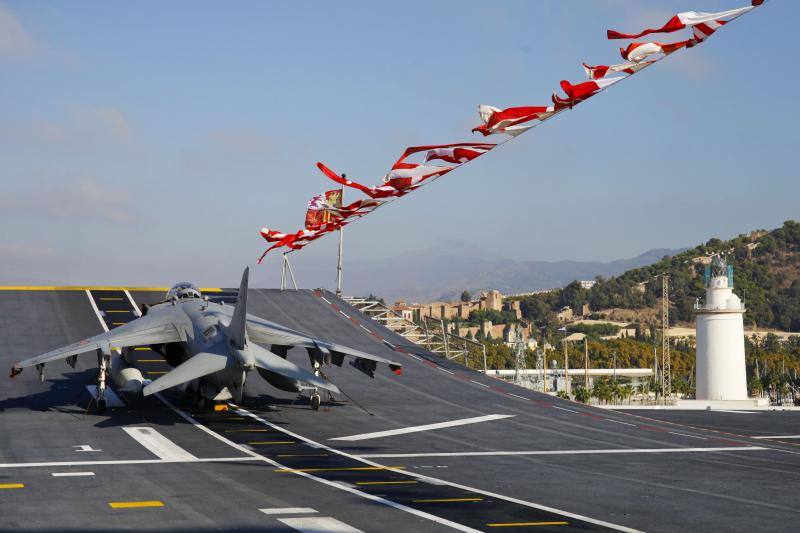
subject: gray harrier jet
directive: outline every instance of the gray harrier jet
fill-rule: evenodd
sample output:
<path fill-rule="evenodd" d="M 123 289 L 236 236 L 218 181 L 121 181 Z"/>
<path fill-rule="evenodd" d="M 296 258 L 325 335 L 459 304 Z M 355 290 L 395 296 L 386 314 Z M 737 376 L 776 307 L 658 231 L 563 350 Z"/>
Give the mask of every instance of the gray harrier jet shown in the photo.
<path fill-rule="evenodd" d="M 339 393 L 339 389 L 320 374 L 321 366 L 328 364 L 341 366 L 346 356 L 354 357 L 350 364 L 373 378 L 377 363 L 386 363 L 396 373 L 401 373 L 401 364 L 351 348 L 322 340 L 246 313 L 249 268 L 244 270 L 235 307 L 209 302 L 191 283 L 176 284 L 167 294 L 165 301 L 143 309 L 142 316 L 112 330 L 16 363 L 11 370 L 12 379 L 26 367 L 35 366 L 44 380 L 44 364 L 64 358 L 74 368 L 78 354 L 96 351 L 99 365 L 97 394 L 99 410 L 105 409 L 106 375 L 111 375 L 120 391 L 150 395 L 171 387 L 182 386 L 194 391 L 198 402 L 234 400 L 241 401 L 245 380 L 251 371 L 255 370 L 272 385 L 282 390 L 293 392 L 311 388 L 311 407 L 318 410 L 320 402 L 319 388 Z M 166 359 L 174 369 L 152 382 L 144 380 L 139 370 L 132 366 L 130 352 L 136 346 L 148 346 Z M 294 346 L 306 348 L 314 371 L 310 372 L 287 360 L 287 351 Z"/>

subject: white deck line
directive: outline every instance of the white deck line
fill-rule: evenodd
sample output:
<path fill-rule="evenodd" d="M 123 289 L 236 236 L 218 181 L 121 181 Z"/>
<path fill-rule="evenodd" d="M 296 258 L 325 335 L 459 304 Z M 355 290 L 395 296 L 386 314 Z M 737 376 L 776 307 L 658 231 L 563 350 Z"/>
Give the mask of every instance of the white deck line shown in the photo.
<path fill-rule="evenodd" d="M 413 358 L 419 361 L 423 361 L 421 360 L 423 359 L 413 354 L 409 353 L 406 354 Z"/>
<path fill-rule="evenodd" d="M 705 437 L 694 435 L 684 433 L 676 432 L 667 432 L 674 435 L 678 435 L 702 440 L 707 440 L 707 438 Z"/>
<path fill-rule="evenodd" d="M 507 393 L 511 396 L 513 396 L 520 399 L 528 401 L 531 399 L 512 393 Z"/>
<path fill-rule="evenodd" d="M 365 533 L 353 527 L 332 517 L 294 517 L 292 518 L 278 518 L 278 521 L 302 533 Z"/>
<path fill-rule="evenodd" d="M 456 374 L 455 373 L 440 366 L 437 366 L 438 369 L 452 375 Z"/>
<path fill-rule="evenodd" d="M 638 425 L 630 423 L 617 420 L 608 418 L 605 418 L 604 420 L 620 424 L 630 426 L 635 427 Z"/>
<path fill-rule="evenodd" d="M 574 413 L 579 414 L 580 412 L 576 410 L 565 408 L 554 405 L 552 405 L 552 408 L 570 412 Z"/>
<path fill-rule="evenodd" d="M 22 468 L 55 467 L 90 466 L 118 465 L 141 464 L 194 463 L 219 462 L 233 462 L 259 460 L 261 458 L 247 457 L 222 457 L 218 458 L 196 458 L 191 460 L 151 459 L 129 460 L 107 460 L 85 461 L 65 461 L 43 462 L 1 463 L 0 468 Z"/>
<path fill-rule="evenodd" d="M 88 471 L 81 472 L 55 472 L 51 473 L 51 477 L 76 477 L 95 476 L 94 472 Z"/>
<path fill-rule="evenodd" d="M 322 301 L 323 300 L 330 305 L 331 303 L 330 301 L 323 296 L 321 296 Z"/>
<path fill-rule="evenodd" d="M 770 449 L 758 446 L 731 446 L 727 447 L 668 448 L 591 449 L 587 450 L 544 450 L 522 451 L 502 451 L 418 453 L 378 454 L 364 454 L 357 457 L 364 458 L 420 458 L 443 457 L 470 457 L 493 456 L 521 456 L 544 455 L 577 455 L 610 454 L 659 453 L 693 453 L 739 451 L 757 451 Z"/>
<path fill-rule="evenodd" d="M 155 455 L 161 459 L 172 460 L 185 460 L 190 461 L 197 458 L 196 457 L 167 438 L 154 429 L 149 427 L 123 427 L 122 429 L 135 440 Z"/>
<path fill-rule="evenodd" d="M 752 436 L 749 438 L 758 439 L 800 439 L 800 435 L 785 435 L 781 436 Z"/>
<path fill-rule="evenodd" d="M 490 388 L 490 386 L 474 380 L 470 380 L 471 383 L 479 385 L 486 388 Z"/>
<path fill-rule="evenodd" d="M 299 514 L 310 514 L 317 513 L 316 509 L 305 507 L 289 507 L 285 508 L 263 508 L 258 510 L 263 513 L 269 515 Z"/>
<path fill-rule="evenodd" d="M 348 319 L 350 318 L 347 314 L 340 310 L 339 313 L 344 316 L 344 317 Z"/>
<path fill-rule="evenodd" d="M 756 414 L 758 413 L 751 411 L 735 410 L 717 409 L 713 409 L 712 407 L 711 411 L 717 412 L 721 412 L 739 414 Z"/>
<path fill-rule="evenodd" d="M 491 414 L 478 417 L 474 417 L 416 426 L 395 429 L 333 438 L 329 439 L 335 441 L 357 441 L 398 435 L 432 430 L 497 420 L 516 416 L 512 415 Z"/>
<path fill-rule="evenodd" d="M 520 499 L 452 482 L 406 470 L 398 470 L 405 475 L 436 485 L 449 486 L 495 498 L 531 508 L 559 514 L 563 516 L 628 533 L 643 533 L 642 531 L 578 514 Z M 330 452 L 359 461 L 370 466 L 382 467 L 387 466 L 322 444 L 284 428 L 273 424 L 258 416 L 244 409 L 236 407 L 236 412 L 254 419 L 271 428 L 297 439 L 305 442 L 314 448 L 323 449 Z M 462 531 L 477 531 L 458 523 Z M 394 502 L 387 502 L 393 506 L 406 507 Z M 347 491 L 347 487 L 338 487 Z M 438 517 L 433 517 L 441 520 L 445 520 Z"/>

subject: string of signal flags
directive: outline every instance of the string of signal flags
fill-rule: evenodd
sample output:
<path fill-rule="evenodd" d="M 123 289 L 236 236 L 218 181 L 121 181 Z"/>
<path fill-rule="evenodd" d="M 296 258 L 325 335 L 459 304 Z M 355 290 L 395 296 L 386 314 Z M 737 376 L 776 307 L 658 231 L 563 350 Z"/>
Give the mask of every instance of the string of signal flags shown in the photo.
<path fill-rule="evenodd" d="M 645 29 L 635 33 L 624 33 L 613 30 L 607 30 L 607 38 L 613 40 L 622 39 L 634 41 L 619 50 L 624 62 L 611 65 L 583 65 L 588 81 L 575 84 L 563 79 L 559 84 L 565 96 L 553 92 L 550 106 L 524 106 L 501 109 L 487 105 L 478 105 L 478 112 L 481 123 L 471 131 L 486 136 L 503 134 L 509 136 L 499 143 L 469 142 L 408 147 L 391 167 L 379 185 L 367 186 L 348 179 L 344 174 L 340 175 L 321 162 L 317 163 L 318 170 L 341 187 L 315 196 L 308 203 L 304 228 L 294 233 L 284 233 L 264 227 L 259 232 L 270 245 L 258 260 L 259 265 L 270 251 L 281 248 L 291 251 L 300 250 L 312 242 L 361 218 L 381 207 L 433 182 L 437 179 L 567 110 L 571 109 L 611 86 L 661 61 L 679 50 L 691 48 L 705 41 L 723 26 L 763 4 L 765 0 L 753 0 L 749 6 L 713 13 L 688 11 L 676 14 L 661 27 Z M 674 33 L 685 29 L 691 30 L 691 36 L 687 39 L 669 43 L 636 40 L 648 35 Z M 345 187 L 357 190 L 367 196 L 346 205 L 342 201 L 342 192 Z"/>

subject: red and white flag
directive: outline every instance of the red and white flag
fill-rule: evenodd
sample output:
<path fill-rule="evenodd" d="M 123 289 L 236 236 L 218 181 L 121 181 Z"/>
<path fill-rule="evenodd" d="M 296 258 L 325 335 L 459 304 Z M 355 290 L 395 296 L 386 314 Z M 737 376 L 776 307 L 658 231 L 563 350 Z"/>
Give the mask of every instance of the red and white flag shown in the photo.
<path fill-rule="evenodd" d="M 426 162 L 436 159 L 449 163 L 458 164 L 462 164 L 472 160 L 484 154 L 496 146 L 495 144 L 461 143 L 453 145 L 444 145 L 432 148 L 426 152 L 425 161 Z"/>
<path fill-rule="evenodd" d="M 521 134 L 537 124 L 526 124 L 537 119 L 540 123 L 554 114 L 555 110 L 554 106 L 532 106 L 514 107 L 503 110 L 487 105 L 479 105 L 478 112 L 483 124 L 472 129 L 473 133 L 478 132 L 485 136 L 497 133 L 505 133 L 514 136 Z"/>
<path fill-rule="evenodd" d="M 321 225 L 331 221 L 337 216 L 335 211 L 342 207 L 342 191 L 338 188 L 313 197 L 308 203 L 305 224 L 306 229 L 318 229 Z"/>
<path fill-rule="evenodd" d="M 584 63 L 582 64 L 589 80 L 597 80 L 605 77 L 609 72 L 618 73 L 625 73 L 631 75 L 657 61 L 653 60 L 654 61 L 643 61 L 638 63 L 628 62 L 610 66 L 604 65 L 591 66 Z"/>
<path fill-rule="evenodd" d="M 326 176 L 336 182 L 348 187 L 354 188 L 374 199 L 379 198 L 386 198 L 396 196 L 400 196 L 399 191 L 390 185 L 384 185 L 369 187 L 340 176 L 334 172 L 321 162 L 317 162 L 317 166 Z"/>
<path fill-rule="evenodd" d="M 572 85 L 566 79 L 560 82 L 561 87 L 567 95 L 567 98 L 559 97 L 555 91 L 552 95 L 552 99 L 557 108 L 567 107 L 571 108 L 575 105 L 593 96 L 604 89 L 625 78 L 623 77 L 618 77 L 614 78 L 604 78 Z"/>
<path fill-rule="evenodd" d="M 405 192 L 420 187 L 427 180 L 437 178 L 456 168 L 411 163 L 397 162 L 387 175 L 383 177 L 384 182 L 400 192 Z"/>
<path fill-rule="evenodd" d="M 620 52 L 623 59 L 638 63 L 651 55 L 660 54 L 668 55 L 681 48 L 695 44 L 693 39 L 671 43 L 647 42 L 636 42 L 629 44 L 627 48 L 620 48 Z"/>
<path fill-rule="evenodd" d="M 701 24 L 712 22 L 716 22 L 721 25 L 728 21 L 720 20 L 735 18 L 749 11 L 764 2 L 756 0 L 749 6 L 716 13 L 712 13 L 696 12 L 692 11 L 680 13 L 670 18 L 668 22 L 659 28 L 649 28 L 633 34 L 626 34 L 613 30 L 607 30 L 607 35 L 608 39 L 635 39 L 649 34 L 658 33 L 670 33 Z"/>

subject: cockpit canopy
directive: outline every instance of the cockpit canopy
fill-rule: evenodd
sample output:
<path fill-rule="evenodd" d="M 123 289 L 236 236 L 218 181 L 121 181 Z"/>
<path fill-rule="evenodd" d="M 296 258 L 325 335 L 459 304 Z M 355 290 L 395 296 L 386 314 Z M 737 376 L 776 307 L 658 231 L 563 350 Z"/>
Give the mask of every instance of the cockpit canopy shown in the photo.
<path fill-rule="evenodd" d="M 201 298 L 201 294 L 197 287 L 193 284 L 188 282 L 180 282 L 173 286 L 166 294 L 166 300 L 171 300 L 174 298 L 180 299 L 197 298 Z"/>

